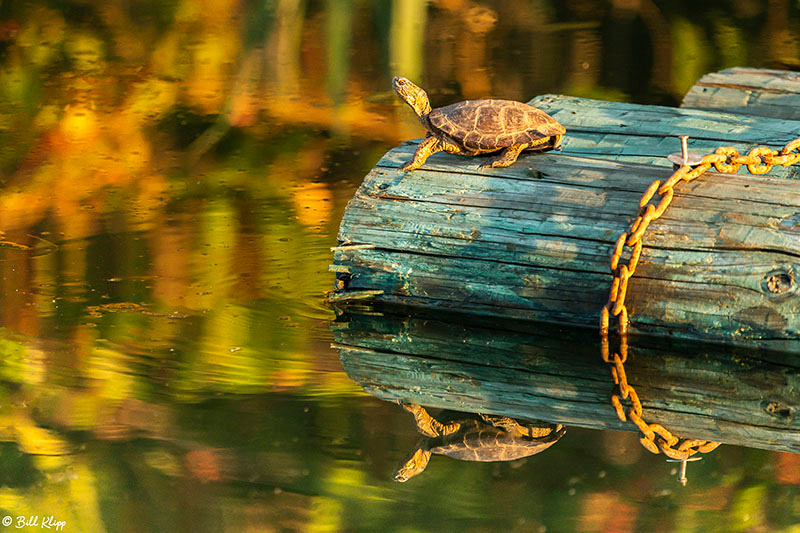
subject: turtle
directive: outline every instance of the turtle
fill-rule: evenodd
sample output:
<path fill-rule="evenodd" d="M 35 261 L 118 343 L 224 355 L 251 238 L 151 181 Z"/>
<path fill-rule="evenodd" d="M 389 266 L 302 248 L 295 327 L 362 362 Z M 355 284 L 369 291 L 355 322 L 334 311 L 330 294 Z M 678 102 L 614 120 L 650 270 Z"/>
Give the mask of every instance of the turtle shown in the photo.
<path fill-rule="evenodd" d="M 523 150 L 542 152 L 559 148 L 562 138 L 566 131 L 564 127 L 543 111 L 522 102 L 494 99 L 468 100 L 432 110 L 426 91 L 403 77 L 394 77 L 392 84 L 395 91 L 413 110 L 427 130 L 427 136 L 419 145 L 412 160 L 401 167 L 402 172 L 419 168 L 431 154 L 441 151 L 466 156 L 502 151 L 500 155 L 480 165 L 480 169 L 488 167 L 506 167 L 514 163 Z"/>
<path fill-rule="evenodd" d="M 434 419 L 420 404 L 400 404 L 414 416 L 418 431 L 423 435 L 410 455 L 401 464 L 392 476 L 394 481 L 403 482 L 421 473 L 426 467 L 432 454 L 444 455 L 461 460 L 486 462 L 493 461 L 508 461 L 534 455 L 550 447 L 567 432 L 560 424 L 552 424 L 536 421 L 521 422 L 506 416 L 445 411 L 439 415 L 441 420 Z"/>

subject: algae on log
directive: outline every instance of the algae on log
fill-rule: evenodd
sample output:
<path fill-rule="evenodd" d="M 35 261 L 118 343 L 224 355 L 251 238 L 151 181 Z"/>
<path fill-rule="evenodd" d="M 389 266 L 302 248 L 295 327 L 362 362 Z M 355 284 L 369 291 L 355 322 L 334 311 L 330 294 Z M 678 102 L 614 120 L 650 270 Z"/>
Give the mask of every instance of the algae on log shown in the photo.
<path fill-rule="evenodd" d="M 609 368 L 600 358 L 599 337 L 585 332 L 533 324 L 466 324 L 453 322 L 451 316 L 434 319 L 346 314 L 332 328 L 342 364 L 349 377 L 367 392 L 382 399 L 464 411 L 490 413 L 598 429 L 638 430 L 634 424 L 620 421 L 610 403 L 612 384 Z M 644 404 L 643 417 L 650 423 L 660 423 L 679 436 L 775 450 L 800 452 L 800 423 L 797 390 L 800 385 L 800 356 L 676 341 L 668 343 L 654 338 L 632 337 L 625 372 Z"/>
<path fill-rule="evenodd" d="M 509 168 L 477 171 L 483 157 L 465 158 L 443 153 L 432 156 L 421 169 L 403 174 L 397 168 L 411 157 L 418 141 L 410 141 L 386 154 L 366 178 L 344 213 L 332 267 L 339 280 L 333 300 L 346 301 L 358 298 L 434 309 L 595 326 L 612 282 L 608 264 L 614 242 L 636 216 L 640 197 L 654 179 L 665 180 L 672 172 L 666 156 L 679 150 L 677 135 L 690 134 L 689 149 L 702 155 L 729 144 L 743 153 L 758 144 L 777 149 L 800 135 L 800 121 L 744 116 L 720 112 L 615 103 L 560 96 L 542 96 L 531 101 L 567 127 L 561 153 L 525 154 Z M 794 178 L 800 177 L 799 165 L 773 168 L 768 175 L 753 176 L 744 167 L 736 174 L 709 173 L 689 184 L 678 184 L 672 206 L 645 233 L 642 258 L 628 288 L 627 304 L 633 331 L 772 347 L 784 350 L 800 349 L 800 311 L 797 275 L 800 262 L 800 198 Z"/>
<path fill-rule="evenodd" d="M 800 120 L 800 73 L 775 70 L 736 67 L 705 75 L 693 86 L 683 99 L 681 108 L 691 108 L 710 109 L 753 116 Z"/>

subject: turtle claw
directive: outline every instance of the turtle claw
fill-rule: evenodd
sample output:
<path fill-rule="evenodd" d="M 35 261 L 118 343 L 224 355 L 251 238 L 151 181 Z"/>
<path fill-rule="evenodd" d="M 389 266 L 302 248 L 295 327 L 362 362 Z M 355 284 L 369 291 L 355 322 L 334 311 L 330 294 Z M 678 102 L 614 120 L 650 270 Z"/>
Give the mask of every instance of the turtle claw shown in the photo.
<path fill-rule="evenodd" d="M 505 167 L 510 166 L 511 163 L 505 163 L 498 159 L 494 159 L 496 160 L 491 160 L 479 165 L 477 168 L 481 170 L 500 167 Z"/>
<path fill-rule="evenodd" d="M 510 165 L 510 163 L 505 163 L 501 157 L 497 157 L 489 160 L 481 164 L 477 168 L 480 170 L 489 169 L 487 168 L 505 167 Z"/>
<path fill-rule="evenodd" d="M 408 412 L 413 414 L 420 409 L 421 409 L 421 407 L 415 404 L 411 404 L 404 402 L 401 400 L 395 400 L 396 404 L 398 405 Z"/>

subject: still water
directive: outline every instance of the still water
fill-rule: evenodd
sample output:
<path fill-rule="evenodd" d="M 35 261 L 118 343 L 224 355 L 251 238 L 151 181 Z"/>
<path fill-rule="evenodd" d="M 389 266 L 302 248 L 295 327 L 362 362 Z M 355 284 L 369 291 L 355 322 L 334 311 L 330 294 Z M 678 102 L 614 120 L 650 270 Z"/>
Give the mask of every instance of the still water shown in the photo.
<path fill-rule="evenodd" d="M 674 106 L 701 74 L 735 65 L 800 69 L 800 8 L 790 0 L 718 0 L 706 2 L 639 0 L 530 0 L 522 2 L 397 0 L 84 2 L 21 1 L 0 3 L 0 513 L 8 530 L 121 531 L 800 531 L 800 455 L 725 445 L 690 467 L 688 486 L 676 483 L 677 466 L 644 451 L 633 433 L 568 428 L 566 435 L 543 454 L 503 463 L 475 463 L 434 456 L 425 472 L 401 485 L 390 477 L 419 439 L 412 417 L 397 405 L 379 401 L 349 379 L 332 344 L 334 314 L 323 298 L 334 282 L 328 265 L 341 214 L 361 179 L 387 149 L 424 131 L 390 91 L 391 76 L 403 74 L 427 87 L 435 106 L 488 95 L 525 101 L 544 92 Z"/>

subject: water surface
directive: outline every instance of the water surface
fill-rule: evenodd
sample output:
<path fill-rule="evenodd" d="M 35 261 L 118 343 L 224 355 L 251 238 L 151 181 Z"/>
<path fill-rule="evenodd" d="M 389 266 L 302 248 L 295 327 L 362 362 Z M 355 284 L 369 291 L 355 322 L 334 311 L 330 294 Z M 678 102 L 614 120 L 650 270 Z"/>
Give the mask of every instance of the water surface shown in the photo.
<path fill-rule="evenodd" d="M 63 520 L 65 531 L 796 531 L 800 525 L 800 458 L 788 453 L 724 446 L 691 467 L 688 487 L 676 483 L 676 466 L 642 450 L 634 433 L 574 429 L 544 454 L 508 463 L 469 463 L 436 456 L 423 474 L 401 485 L 390 474 L 419 438 L 410 416 L 396 405 L 373 398 L 347 377 L 331 344 L 334 314 L 323 301 L 334 280 L 328 267 L 341 213 L 362 178 L 388 148 L 425 132 L 389 89 L 392 75 L 402 74 L 425 85 L 435 106 L 486 96 L 527 100 L 544 92 L 674 106 L 701 74 L 736 65 L 790 69 L 800 64 L 799 6 L 789 0 L 689 2 L 595 0 L 503 2 L 296 0 L 253 2 L 175 0 L 171 2 L 7 2 L 0 5 L 0 509 L 0 516 Z"/>

